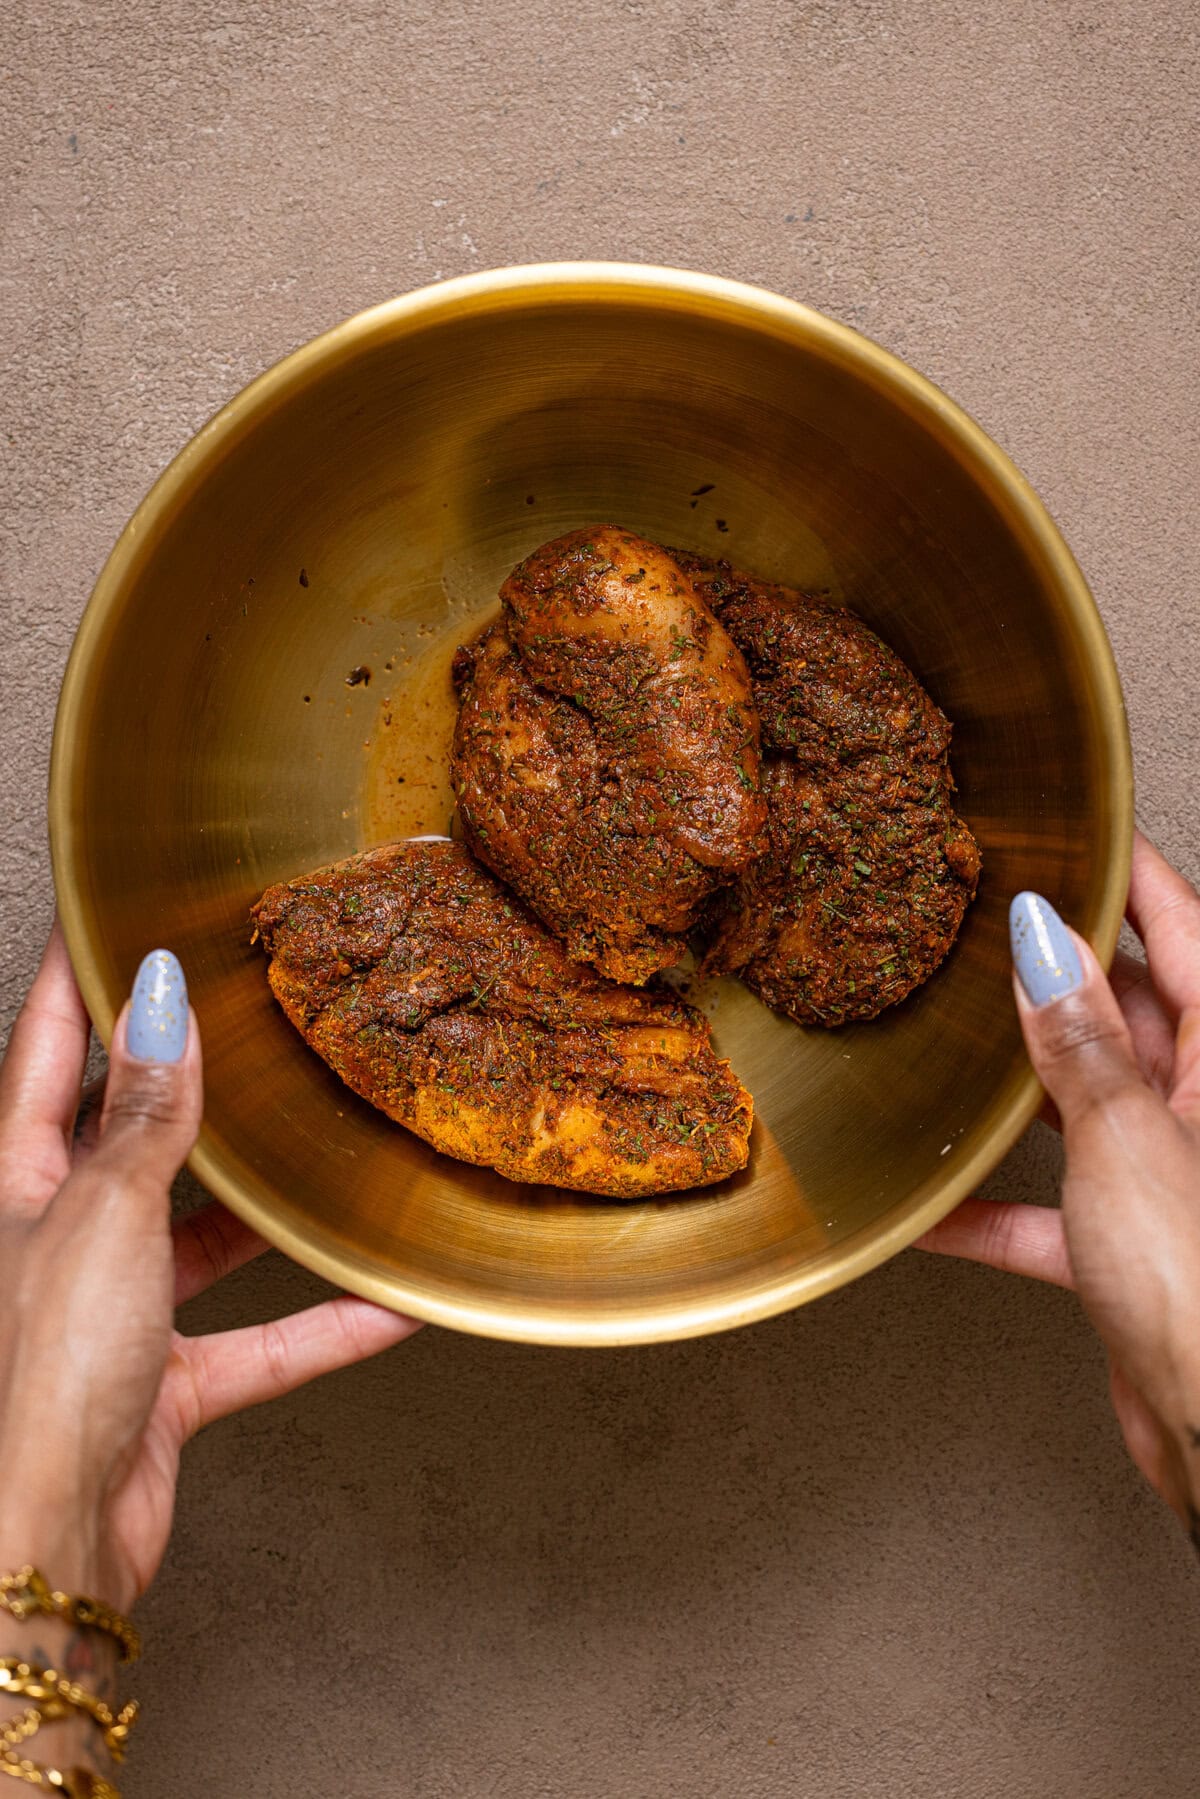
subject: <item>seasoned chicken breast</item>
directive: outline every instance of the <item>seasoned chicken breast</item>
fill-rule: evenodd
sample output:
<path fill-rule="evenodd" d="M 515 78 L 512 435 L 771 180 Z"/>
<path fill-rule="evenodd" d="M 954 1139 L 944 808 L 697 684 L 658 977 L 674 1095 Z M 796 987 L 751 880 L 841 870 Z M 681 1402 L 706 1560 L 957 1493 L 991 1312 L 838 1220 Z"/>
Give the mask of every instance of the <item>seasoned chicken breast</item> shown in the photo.
<path fill-rule="evenodd" d="M 522 904 L 477 864 L 465 846 L 447 841 L 412 841 L 375 850 L 267 891 L 254 910 L 256 930 L 268 955 L 270 986 L 293 1025 L 353 1090 L 443 1152 L 512 1178 L 618 1197 L 643 1196 L 712 1184 L 746 1165 L 753 1101 L 715 1051 L 703 1016 L 670 996 L 613 984 L 573 961 Z"/>
<path fill-rule="evenodd" d="M 716 930 L 704 964 L 705 972 L 736 972 L 767 1004 L 803 1022 L 831 1026 L 853 1019 L 867 1019 L 905 998 L 939 966 L 950 949 L 976 887 L 980 863 L 977 844 L 940 782 L 932 778 L 919 796 L 911 780 L 894 777 L 895 758 L 874 756 L 833 780 L 818 778 L 790 757 L 769 757 L 765 769 L 771 848 L 721 900 Z"/>
<path fill-rule="evenodd" d="M 515 569 L 500 591 L 506 616 L 455 662 L 460 707 L 452 754 L 452 776 L 464 833 L 479 857 L 521 895 L 576 960 L 591 962 L 611 978 L 637 983 L 679 960 L 705 901 L 746 867 L 765 845 L 758 728 L 745 661 L 675 559 L 660 548 L 615 527 L 595 527 L 546 544 Z"/>
<path fill-rule="evenodd" d="M 831 1025 L 874 1016 L 924 982 L 949 952 L 981 872 L 978 844 L 953 806 L 949 722 L 898 656 L 850 612 L 681 551 L 676 556 L 746 656 L 762 723 L 770 848 L 711 909 L 717 927 L 704 964 L 708 972 L 735 972 L 768 1004 L 803 1022 Z"/>

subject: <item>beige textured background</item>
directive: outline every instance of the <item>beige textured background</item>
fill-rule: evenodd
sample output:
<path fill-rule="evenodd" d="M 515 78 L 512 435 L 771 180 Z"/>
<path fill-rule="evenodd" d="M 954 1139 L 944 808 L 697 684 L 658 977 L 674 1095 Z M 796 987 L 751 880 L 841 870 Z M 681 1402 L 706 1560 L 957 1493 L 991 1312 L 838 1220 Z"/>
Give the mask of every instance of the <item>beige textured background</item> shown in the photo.
<path fill-rule="evenodd" d="M 548 0 L 269 0 L 20 0 L 0 24 L 3 704 L 0 995 L 6 1023 L 25 987 L 51 914 L 42 789 L 58 679 L 94 574 L 135 501 L 187 436 L 255 372 L 343 315 L 440 275 L 554 256 L 674 262 L 760 282 L 828 310 L 908 357 L 977 415 L 1038 485 L 1093 582 L 1127 684 L 1144 821 L 1193 875 L 1200 871 L 1196 196 L 1197 27 L 1191 0 L 608 0 L 563 9 Z M 1200 1580 L 1178 1531 L 1123 1460 L 1096 1347 L 1069 1297 L 912 1254 L 814 1308 L 720 1340 L 603 1355 L 499 1347 L 430 1331 L 380 1362 L 213 1431 L 189 1452 L 170 1563 L 142 1610 L 151 1650 L 138 1679 L 149 1713 L 128 1791 L 148 1796 L 322 1793 L 443 1799 L 853 1799 L 952 1794 L 970 1799 L 1184 1799 L 1199 1790 Z M 306 1300 L 320 1283 L 270 1257 L 194 1308 L 190 1327 L 266 1316 Z M 1038 1127 L 990 1184 L 995 1195 L 1053 1196 L 1056 1146 Z"/>

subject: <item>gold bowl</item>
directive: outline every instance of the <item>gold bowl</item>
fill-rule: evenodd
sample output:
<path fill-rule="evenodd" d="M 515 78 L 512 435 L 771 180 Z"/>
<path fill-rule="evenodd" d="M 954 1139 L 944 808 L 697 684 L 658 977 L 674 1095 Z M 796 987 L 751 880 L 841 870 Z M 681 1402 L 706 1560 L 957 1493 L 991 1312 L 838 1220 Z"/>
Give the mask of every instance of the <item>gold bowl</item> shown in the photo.
<path fill-rule="evenodd" d="M 506 270 L 445 283 L 378 307 L 321 336 L 261 376 L 200 431 L 153 487 L 120 538 L 97 584 L 72 653 L 57 717 L 49 810 L 58 898 L 85 999 L 106 1037 L 142 953 L 160 942 L 181 955 L 205 1040 L 208 1104 L 192 1167 L 211 1190 L 289 1254 L 345 1287 L 422 1318 L 497 1337 L 583 1345 L 663 1340 L 737 1325 L 809 1300 L 880 1263 L 949 1211 L 1006 1153 L 1038 1105 L 1011 1001 L 1005 908 L 1017 888 L 1041 889 L 1107 958 L 1115 945 L 1129 868 L 1133 781 L 1120 688 L 1100 619 L 1071 555 L 1029 485 L 983 432 L 927 380 L 861 336 L 783 298 L 709 277 L 635 266 L 580 264 Z M 982 890 L 947 965 L 908 1002 L 874 1022 L 823 1033 L 775 1017 L 733 982 L 705 995 L 719 1043 L 758 1103 L 750 1170 L 721 1188 L 647 1203 L 613 1203 L 524 1187 L 440 1156 L 349 1093 L 298 1038 L 270 997 L 248 910 L 263 888 L 396 834 L 445 831 L 450 804 L 444 769 L 452 647 L 491 612 L 502 576 L 535 545 L 574 526 L 613 520 L 653 539 L 719 553 L 756 572 L 842 595 L 900 652 L 953 720 L 961 805 L 984 849 Z"/>

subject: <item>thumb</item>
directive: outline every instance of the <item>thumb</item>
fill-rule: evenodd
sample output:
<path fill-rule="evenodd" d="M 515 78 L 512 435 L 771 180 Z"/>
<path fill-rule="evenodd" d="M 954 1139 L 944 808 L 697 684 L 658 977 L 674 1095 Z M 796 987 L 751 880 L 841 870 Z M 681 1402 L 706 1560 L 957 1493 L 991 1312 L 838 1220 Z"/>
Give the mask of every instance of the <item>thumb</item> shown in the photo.
<path fill-rule="evenodd" d="M 114 1035 L 98 1140 L 90 1165 L 98 1172 L 110 1172 L 127 1180 L 138 1177 L 158 1187 L 168 1186 L 190 1152 L 198 1132 L 202 1109 L 202 1084 L 199 1033 L 190 1011 L 182 966 L 171 952 L 157 949 L 145 957 L 137 973 L 130 1000 L 119 1017 Z"/>
<path fill-rule="evenodd" d="M 1065 924 L 1050 903 L 1037 893 L 1023 892 L 1013 900 L 1010 910 L 1010 930 L 1017 1002 L 1023 1033 L 1033 1066 L 1067 1126 L 1094 1108 L 1105 1106 L 1123 1093 L 1146 1088 L 1128 1030 L 1114 994 L 1089 945 Z"/>

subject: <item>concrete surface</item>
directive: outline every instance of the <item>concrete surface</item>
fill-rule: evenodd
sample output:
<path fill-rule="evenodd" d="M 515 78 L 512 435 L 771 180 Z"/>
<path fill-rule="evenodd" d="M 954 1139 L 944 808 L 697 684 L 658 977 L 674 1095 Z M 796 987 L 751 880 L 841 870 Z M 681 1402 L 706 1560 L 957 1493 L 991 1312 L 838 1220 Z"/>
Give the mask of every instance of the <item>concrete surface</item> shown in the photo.
<path fill-rule="evenodd" d="M 1041 489 L 1095 586 L 1127 686 L 1145 823 L 1193 876 L 1199 873 L 1196 170 L 1197 22 L 1189 0 L 671 0 L 604 0 L 571 9 L 513 0 L 292 0 L 255 8 L 227 0 L 19 0 L 0 25 L 3 693 L 0 981 L 6 1020 L 24 990 L 52 911 L 41 797 L 58 679 L 93 577 L 138 496 L 189 434 L 256 371 L 343 315 L 440 275 L 545 257 L 606 256 L 683 263 L 767 284 L 848 320 L 914 361 L 982 419 Z M 727 1799 L 734 1796 L 1181 1799 L 1196 1794 L 1200 1579 L 1178 1531 L 1126 1463 L 1107 1405 L 1102 1360 L 1070 1297 L 913 1254 L 814 1308 L 720 1340 L 605 1356 L 502 1348 L 430 1331 L 386 1359 L 212 1432 L 189 1451 L 169 1567 L 143 1607 L 147 1717 L 126 1789 L 135 1795 L 344 1793 L 446 1799 Z M 192 1309 L 189 1328 L 266 1316 L 305 1301 L 319 1284 L 271 1257 Z M 1037 1131 L 990 1183 L 994 1195 L 1054 1196 L 1056 1149 Z"/>

